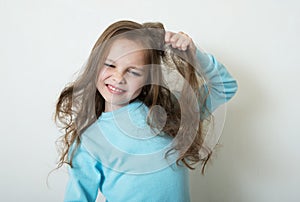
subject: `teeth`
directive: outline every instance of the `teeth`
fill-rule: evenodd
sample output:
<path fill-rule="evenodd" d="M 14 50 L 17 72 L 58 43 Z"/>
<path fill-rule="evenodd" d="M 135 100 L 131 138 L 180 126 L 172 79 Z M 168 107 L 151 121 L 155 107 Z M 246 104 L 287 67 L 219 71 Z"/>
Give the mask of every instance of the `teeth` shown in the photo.
<path fill-rule="evenodd" d="M 107 86 L 112 90 L 116 92 L 123 92 L 123 90 L 116 88 L 110 85 Z"/>

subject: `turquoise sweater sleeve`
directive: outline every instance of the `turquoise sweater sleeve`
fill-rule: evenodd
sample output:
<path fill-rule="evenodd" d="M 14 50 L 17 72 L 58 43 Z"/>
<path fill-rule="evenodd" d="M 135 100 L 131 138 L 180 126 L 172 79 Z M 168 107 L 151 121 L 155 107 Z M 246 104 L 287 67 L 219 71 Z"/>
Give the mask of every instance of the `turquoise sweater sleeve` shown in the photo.
<path fill-rule="evenodd" d="M 226 69 L 223 64 L 219 63 L 215 58 L 215 57 L 210 54 L 204 53 L 197 49 L 196 56 L 200 64 L 200 69 L 197 69 L 198 73 L 203 74 L 206 79 L 206 83 L 201 90 L 209 91 L 209 96 L 207 97 L 206 104 L 207 107 L 211 114 L 218 106 L 230 100 L 234 96 L 237 91 L 238 85 L 237 87 L 237 82 Z"/>
<path fill-rule="evenodd" d="M 72 161 L 73 167 L 68 167 L 69 175 L 69 180 L 66 188 L 64 202 L 88 202 L 95 201 L 97 197 L 99 186 L 100 188 L 101 175 L 99 167 L 99 163 L 95 160 L 81 144 L 77 150 L 73 158 L 73 163 Z"/>

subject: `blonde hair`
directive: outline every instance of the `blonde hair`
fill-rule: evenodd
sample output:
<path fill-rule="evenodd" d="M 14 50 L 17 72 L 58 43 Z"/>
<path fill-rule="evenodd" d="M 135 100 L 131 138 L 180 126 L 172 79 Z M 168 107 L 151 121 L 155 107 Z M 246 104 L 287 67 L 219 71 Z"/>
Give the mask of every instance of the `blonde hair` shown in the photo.
<path fill-rule="evenodd" d="M 151 65 L 163 65 L 167 68 L 175 69 L 187 81 L 183 84 L 180 97 L 177 99 L 165 85 L 160 85 L 163 81 L 163 74 L 161 69 L 157 68 L 151 69 L 151 84 L 143 86 L 142 91 L 136 99 L 142 101 L 149 109 L 148 119 L 149 117 L 153 123 L 159 123 L 161 118 L 158 114 L 152 112 L 154 105 L 159 105 L 164 108 L 167 118 L 165 125 L 162 130 L 166 134 L 177 139 L 176 140 L 172 150 L 179 152 L 177 163 L 182 162 L 189 168 L 193 170 L 195 163 L 202 162 L 202 173 L 204 173 L 204 168 L 210 156 L 211 152 L 207 147 L 207 155 L 201 157 L 199 154 L 200 149 L 206 148 L 204 144 L 205 131 L 203 127 L 205 121 L 209 121 L 211 117 L 206 115 L 204 120 L 204 112 L 207 114 L 206 99 L 208 95 L 208 91 L 200 90 L 205 80 L 204 77 L 197 73 L 195 68 L 199 68 L 199 64 L 196 59 L 195 54 L 191 50 L 183 51 L 170 47 L 166 47 L 164 40 L 165 32 L 163 24 L 159 23 L 145 23 L 141 24 L 131 21 L 118 21 L 109 26 L 102 34 L 96 42 L 92 50 L 84 70 L 75 81 L 66 86 L 62 91 L 58 99 L 56 107 L 55 118 L 56 123 L 64 130 L 64 135 L 59 138 L 60 157 L 57 167 L 61 167 L 65 163 L 72 165 L 72 160 L 75 150 L 70 149 L 72 145 L 76 142 L 76 149 L 80 143 L 80 137 L 89 126 L 94 123 L 104 110 L 105 105 L 105 101 L 101 94 L 97 91 L 96 84 L 99 70 L 102 66 L 107 55 L 112 42 L 119 38 L 125 38 L 141 44 L 145 47 L 146 57 L 147 63 Z M 193 99 L 188 95 L 192 92 L 199 100 Z M 199 106 L 198 111 L 194 106 Z"/>

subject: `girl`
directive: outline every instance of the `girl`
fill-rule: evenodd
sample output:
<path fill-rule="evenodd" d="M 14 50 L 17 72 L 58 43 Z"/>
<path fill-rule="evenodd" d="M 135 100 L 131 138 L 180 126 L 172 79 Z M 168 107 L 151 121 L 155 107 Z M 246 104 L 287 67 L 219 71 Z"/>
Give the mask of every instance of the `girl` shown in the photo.
<path fill-rule="evenodd" d="M 207 127 L 210 122 L 214 109 L 229 100 L 235 93 L 237 89 L 237 84 L 222 64 L 218 63 L 213 56 L 203 53 L 196 48 L 191 38 L 183 32 L 175 33 L 165 31 L 162 23 L 147 23 L 141 24 L 130 21 L 119 21 L 109 26 L 99 38 L 93 48 L 85 68 L 78 78 L 63 90 L 57 102 L 55 118 L 65 132 L 61 139 L 62 146 L 58 168 L 65 163 L 69 165 L 69 173 L 70 177 L 65 194 L 65 201 L 96 201 L 98 190 L 103 193 L 107 201 L 117 202 L 122 201 L 138 202 L 143 201 L 170 201 L 175 202 L 190 201 L 188 168 L 193 169 L 193 165 L 199 162 L 203 163 L 203 170 L 212 150 L 206 143 L 205 138 L 208 138 Z"/>

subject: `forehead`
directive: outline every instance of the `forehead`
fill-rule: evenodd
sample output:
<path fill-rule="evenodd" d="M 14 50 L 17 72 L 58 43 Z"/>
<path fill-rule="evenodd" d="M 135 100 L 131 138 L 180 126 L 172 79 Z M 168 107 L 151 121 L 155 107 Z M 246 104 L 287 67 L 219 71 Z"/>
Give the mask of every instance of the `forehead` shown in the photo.
<path fill-rule="evenodd" d="M 143 65 L 145 62 L 146 50 L 142 44 L 131 40 L 125 39 L 118 39 L 111 43 L 112 44 L 108 53 L 107 59 L 109 59 L 116 62 L 123 62 L 127 61 L 128 62 L 132 62 Z"/>

